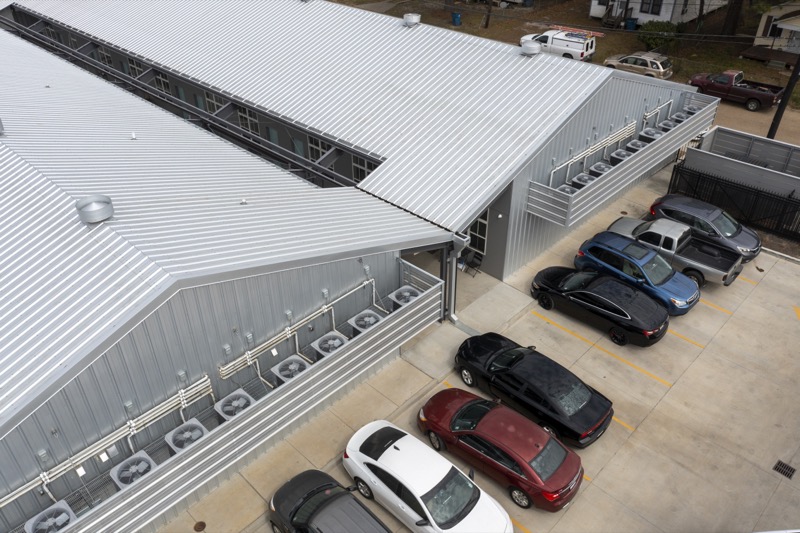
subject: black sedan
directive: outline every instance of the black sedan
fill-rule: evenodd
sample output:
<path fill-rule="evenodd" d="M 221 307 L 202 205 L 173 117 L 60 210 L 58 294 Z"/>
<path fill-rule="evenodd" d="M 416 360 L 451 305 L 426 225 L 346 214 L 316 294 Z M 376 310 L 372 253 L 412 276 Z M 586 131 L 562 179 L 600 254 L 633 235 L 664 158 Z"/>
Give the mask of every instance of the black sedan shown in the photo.
<path fill-rule="evenodd" d="M 621 346 L 630 343 L 640 346 L 650 346 L 662 338 L 667 332 L 669 315 L 665 308 L 641 291 L 613 277 L 589 271 L 580 271 L 564 267 L 550 267 L 541 271 L 535 276 L 531 286 L 531 294 L 539 303 L 542 308 L 549 310 L 554 307 L 609 334 L 612 341 Z"/>
<path fill-rule="evenodd" d="M 578 447 L 585 447 L 592 443 L 606 430 L 613 417 L 612 402 L 562 366 L 531 347 L 526 348 L 496 333 L 487 333 L 479 336 L 473 336 L 462 343 L 455 358 L 455 365 L 464 383 L 471 387 L 476 386 L 541 425 L 543 429 L 565 442 Z"/>
<path fill-rule="evenodd" d="M 270 502 L 270 523 L 273 533 L 284 533 L 318 531 L 345 531 L 355 533 L 391 532 L 384 524 L 350 493 L 357 487 L 344 488 L 333 478 L 324 472 L 316 470 L 308 470 L 297 475 L 277 490 Z"/>

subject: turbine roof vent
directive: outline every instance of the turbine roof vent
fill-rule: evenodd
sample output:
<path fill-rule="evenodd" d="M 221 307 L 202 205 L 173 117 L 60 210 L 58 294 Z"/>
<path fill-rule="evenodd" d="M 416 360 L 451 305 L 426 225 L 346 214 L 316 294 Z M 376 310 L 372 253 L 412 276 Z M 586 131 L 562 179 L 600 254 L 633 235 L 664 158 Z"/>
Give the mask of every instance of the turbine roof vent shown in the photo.
<path fill-rule="evenodd" d="M 420 23 L 421 15 L 416 13 L 406 13 L 403 17 L 404 25 L 408 27 L 413 27 Z"/>
<path fill-rule="evenodd" d="M 98 194 L 88 196 L 76 201 L 76 207 L 81 221 L 87 224 L 99 223 L 112 217 L 114 212 L 112 201 L 108 196 Z"/>

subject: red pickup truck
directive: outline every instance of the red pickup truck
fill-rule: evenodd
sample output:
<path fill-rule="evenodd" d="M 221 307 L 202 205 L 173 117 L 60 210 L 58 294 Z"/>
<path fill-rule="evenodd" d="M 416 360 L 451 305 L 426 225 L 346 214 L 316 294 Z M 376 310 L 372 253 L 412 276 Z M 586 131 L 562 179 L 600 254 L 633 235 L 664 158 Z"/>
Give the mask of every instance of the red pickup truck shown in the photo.
<path fill-rule="evenodd" d="M 779 103 L 784 93 L 785 88 L 744 79 L 744 72 L 729 70 L 722 73 L 709 74 L 705 73 L 696 74 L 691 77 L 689 84 L 698 88 L 699 92 L 735 102 L 744 103 L 747 109 L 751 111 L 756 111 L 763 107 L 769 108 Z"/>

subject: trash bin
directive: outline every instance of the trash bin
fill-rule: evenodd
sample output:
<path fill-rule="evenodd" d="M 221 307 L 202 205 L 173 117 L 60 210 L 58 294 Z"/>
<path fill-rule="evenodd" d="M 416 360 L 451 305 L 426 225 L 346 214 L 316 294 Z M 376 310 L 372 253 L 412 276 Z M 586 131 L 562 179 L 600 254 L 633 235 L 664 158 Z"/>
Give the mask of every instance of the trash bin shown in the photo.
<path fill-rule="evenodd" d="M 638 22 L 638 18 L 626 18 L 625 21 L 625 29 L 628 30 L 636 30 L 637 22 Z"/>
<path fill-rule="evenodd" d="M 461 24 L 461 13 L 459 12 L 453 12 L 452 15 L 452 25 L 456 26 L 460 26 Z"/>

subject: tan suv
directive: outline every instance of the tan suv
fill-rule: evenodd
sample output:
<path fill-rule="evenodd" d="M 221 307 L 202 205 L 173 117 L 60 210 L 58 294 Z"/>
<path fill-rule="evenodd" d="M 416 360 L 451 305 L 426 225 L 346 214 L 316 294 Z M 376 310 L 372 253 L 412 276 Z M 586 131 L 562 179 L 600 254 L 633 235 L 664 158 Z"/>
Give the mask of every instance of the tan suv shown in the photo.
<path fill-rule="evenodd" d="M 627 71 L 661 79 L 669 79 L 672 75 L 672 64 L 668 57 L 663 55 L 651 52 L 635 52 L 627 55 L 622 54 L 611 56 L 605 59 L 603 64 L 608 67 Z"/>

